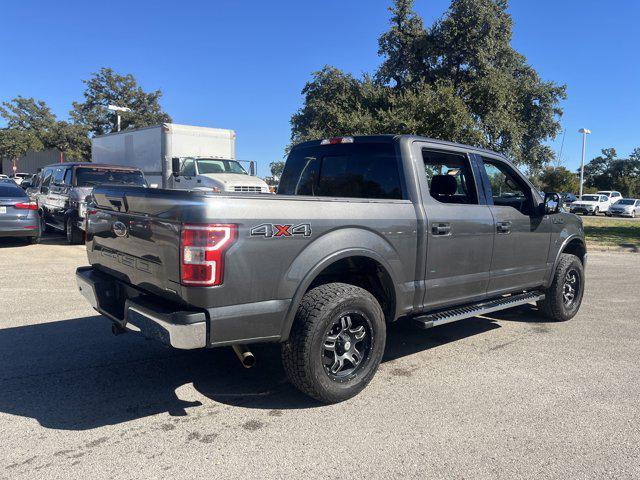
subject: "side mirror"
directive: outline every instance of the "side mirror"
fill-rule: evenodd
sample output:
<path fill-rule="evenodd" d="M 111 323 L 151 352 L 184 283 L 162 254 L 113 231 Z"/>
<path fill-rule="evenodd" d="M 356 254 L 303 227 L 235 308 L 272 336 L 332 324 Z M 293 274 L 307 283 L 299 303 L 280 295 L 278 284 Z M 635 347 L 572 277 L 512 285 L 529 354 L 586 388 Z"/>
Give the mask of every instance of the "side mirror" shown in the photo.
<path fill-rule="evenodd" d="M 561 200 L 559 194 L 554 192 L 550 192 L 545 194 L 544 203 L 544 208 L 545 214 L 557 214 L 560 210 Z"/>
<path fill-rule="evenodd" d="M 250 161 L 249 166 L 250 172 L 250 176 L 255 176 L 256 174 L 256 168 L 255 161 Z"/>
<path fill-rule="evenodd" d="M 177 156 L 172 158 L 171 167 L 172 174 L 175 178 L 176 177 L 180 176 L 180 160 Z"/>
<path fill-rule="evenodd" d="M 30 182 L 24 181 L 19 185 L 24 189 L 31 188 L 32 186 L 32 184 Z"/>
<path fill-rule="evenodd" d="M 40 190 L 42 194 L 48 194 L 49 192 L 49 187 L 45 186 L 42 186 Z"/>

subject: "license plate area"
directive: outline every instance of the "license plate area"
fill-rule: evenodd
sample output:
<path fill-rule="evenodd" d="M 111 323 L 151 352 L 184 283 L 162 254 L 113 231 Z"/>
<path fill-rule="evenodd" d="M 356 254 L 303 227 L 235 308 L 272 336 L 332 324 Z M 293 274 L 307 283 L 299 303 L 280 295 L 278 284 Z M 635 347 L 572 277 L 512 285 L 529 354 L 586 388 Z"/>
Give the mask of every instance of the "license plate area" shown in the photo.
<path fill-rule="evenodd" d="M 7 212 L 7 208 L 4 206 L 0 206 L 0 214 L 6 214 Z"/>

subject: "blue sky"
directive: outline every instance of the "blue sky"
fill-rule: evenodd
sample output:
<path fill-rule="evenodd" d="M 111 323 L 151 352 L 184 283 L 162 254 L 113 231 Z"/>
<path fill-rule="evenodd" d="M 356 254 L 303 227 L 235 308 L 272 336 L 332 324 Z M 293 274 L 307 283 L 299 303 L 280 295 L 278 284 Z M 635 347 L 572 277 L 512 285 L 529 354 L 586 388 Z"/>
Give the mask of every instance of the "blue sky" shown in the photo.
<path fill-rule="evenodd" d="M 146 90 L 161 89 L 164 93 L 161 104 L 177 123 L 236 129 L 238 158 L 258 160 L 260 175 L 267 174 L 269 161 L 281 159 L 290 135 L 289 117 L 302 105 L 300 92 L 311 73 L 327 63 L 355 74 L 374 71 L 380 61 L 377 55 L 377 36 L 388 28 L 388 1 L 368 0 L 279 1 L 125 2 L 39 2 L 24 0 L 3 0 L 0 33 L 0 100 L 5 101 L 19 95 L 44 99 L 61 119 L 67 118 L 72 100 L 82 100 L 83 80 L 105 65 L 121 73 L 132 73 Z M 597 155 L 601 148 L 614 146 L 620 155 L 627 155 L 640 144 L 640 53 L 640 1 L 511 0 L 510 10 L 515 22 L 513 44 L 546 79 L 569 86 L 562 122 L 566 132 L 562 157 L 565 165 L 573 169 L 579 165 L 581 139 L 577 131 L 583 125 L 594 131 L 588 140 L 587 159 Z M 445 0 L 416 0 L 416 9 L 428 24 L 443 14 L 449 3 Z M 551 145 L 559 152 L 562 134 Z"/>

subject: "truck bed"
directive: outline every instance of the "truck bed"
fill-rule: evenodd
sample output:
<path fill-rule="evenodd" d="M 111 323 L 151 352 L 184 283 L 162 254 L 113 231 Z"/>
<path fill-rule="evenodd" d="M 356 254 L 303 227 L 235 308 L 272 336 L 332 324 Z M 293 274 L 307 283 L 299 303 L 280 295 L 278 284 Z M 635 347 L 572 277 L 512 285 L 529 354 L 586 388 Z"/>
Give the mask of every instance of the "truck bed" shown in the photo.
<path fill-rule="evenodd" d="M 89 216 L 87 228 L 87 249 L 89 261 L 94 267 L 143 292 L 154 294 L 168 301 L 207 311 L 211 322 L 231 316 L 253 314 L 256 322 L 262 322 L 254 329 L 264 336 L 279 335 L 292 299 L 307 277 L 315 274 L 328 256 L 336 260 L 346 252 L 342 245 L 359 244 L 359 254 L 365 257 L 375 256 L 395 277 L 394 284 L 401 285 L 397 312 L 412 309 L 417 247 L 415 206 L 408 200 L 367 200 L 275 195 L 254 195 L 214 194 L 172 190 L 101 186 L 94 189 L 95 213 Z M 180 282 L 180 232 L 184 224 L 213 224 L 236 224 L 238 233 L 237 240 L 226 253 L 224 268 L 224 284 L 213 287 L 184 286 Z M 276 225 L 289 228 L 290 236 L 277 236 Z M 114 225 L 126 227 L 126 233 L 119 237 L 114 231 Z M 294 229 L 300 225 L 307 225 L 308 229 Z M 224 341 L 223 336 L 212 341 Z M 373 252 L 385 252 L 382 256 Z"/>

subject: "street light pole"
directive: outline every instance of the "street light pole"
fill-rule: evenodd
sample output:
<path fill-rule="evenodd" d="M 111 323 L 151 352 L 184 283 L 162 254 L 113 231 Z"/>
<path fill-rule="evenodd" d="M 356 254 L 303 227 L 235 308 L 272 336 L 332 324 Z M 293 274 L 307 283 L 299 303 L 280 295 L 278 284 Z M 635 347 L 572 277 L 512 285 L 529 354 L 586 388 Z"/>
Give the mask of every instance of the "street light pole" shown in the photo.
<path fill-rule="evenodd" d="M 581 198 L 583 194 L 584 172 L 584 165 L 586 145 L 586 136 L 592 132 L 585 128 L 581 128 L 578 132 L 583 134 L 582 149 L 582 153 L 580 171 L 580 184 L 579 195 Z"/>
<path fill-rule="evenodd" d="M 113 105 L 108 105 L 107 109 L 116 113 L 117 121 L 117 131 L 119 132 L 121 128 L 121 121 L 120 112 L 131 112 L 131 109 L 126 107 L 121 107 Z"/>

